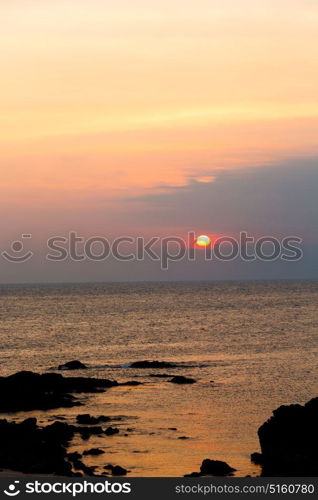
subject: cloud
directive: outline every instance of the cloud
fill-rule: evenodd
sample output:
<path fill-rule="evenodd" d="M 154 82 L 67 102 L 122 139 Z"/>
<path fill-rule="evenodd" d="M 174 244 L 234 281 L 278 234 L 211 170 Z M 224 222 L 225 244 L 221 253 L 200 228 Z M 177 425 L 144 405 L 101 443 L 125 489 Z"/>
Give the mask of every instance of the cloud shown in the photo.
<path fill-rule="evenodd" d="M 133 216 L 138 216 L 139 224 L 142 220 L 144 225 L 172 227 L 189 228 L 193 229 L 206 227 L 206 231 L 235 233 L 245 230 L 257 233 L 268 233 L 313 235 L 317 230 L 318 157 L 290 159 L 278 164 L 256 168 L 249 168 L 240 170 L 211 172 L 214 177 L 211 182 L 200 182 L 191 178 L 187 185 L 179 187 L 170 186 L 130 199 L 130 204 L 138 202 L 137 207 L 131 207 Z"/>

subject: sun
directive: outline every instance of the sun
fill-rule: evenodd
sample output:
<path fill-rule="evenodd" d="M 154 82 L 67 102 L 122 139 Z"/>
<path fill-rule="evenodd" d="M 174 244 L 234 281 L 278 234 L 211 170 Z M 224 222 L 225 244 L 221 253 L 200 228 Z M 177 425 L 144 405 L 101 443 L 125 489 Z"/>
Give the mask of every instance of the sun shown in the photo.
<path fill-rule="evenodd" d="M 196 245 L 198 245 L 200 247 L 205 247 L 210 245 L 211 243 L 211 239 L 206 235 L 201 235 L 197 237 L 195 241 Z"/>

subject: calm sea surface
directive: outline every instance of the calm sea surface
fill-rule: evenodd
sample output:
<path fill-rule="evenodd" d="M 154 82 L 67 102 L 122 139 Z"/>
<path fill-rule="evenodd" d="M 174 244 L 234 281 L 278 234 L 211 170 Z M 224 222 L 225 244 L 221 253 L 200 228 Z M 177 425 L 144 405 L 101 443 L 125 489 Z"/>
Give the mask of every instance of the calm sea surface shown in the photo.
<path fill-rule="evenodd" d="M 78 412 L 115 416 L 114 424 L 122 431 L 118 435 L 104 438 L 93 437 L 87 442 L 74 440 L 74 449 L 81 450 L 97 446 L 104 448 L 106 453 L 98 457 L 85 457 L 86 463 L 92 465 L 118 464 L 129 469 L 134 476 L 179 476 L 198 470 L 203 458 L 223 459 L 238 470 L 237 475 L 259 474 L 258 468 L 250 463 L 249 454 L 258 450 L 257 429 L 280 404 L 302 403 L 318 395 L 318 357 L 317 326 L 318 282 L 271 282 L 107 284 L 43 286 L 1 286 L 0 291 L 1 344 L 0 357 L 0 374 L 5 375 L 25 369 L 43 372 L 71 359 L 78 359 L 90 366 L 88 370 L 72 372 L 66 374 L 113 378 L 119 381 L 136 380 L 143 382 L 142 386 L 113 388 L 102 394 L 85 396 L 86 407 L 56 410 L 36 415 L 44 423 L 54 415 L 66 416 L 71 423 Z M 161 371 L 130 369 L 129 363 L 143 359 L 178 362 L 178 367 L 161 372 L 184 375 L 198 379 L 195 385 L 179 386 L 149 375 Z M 12 418 L 24 418 L 24 414 L 16 414 Z M 190 439 L 177 439 L 183 435 Z"/>

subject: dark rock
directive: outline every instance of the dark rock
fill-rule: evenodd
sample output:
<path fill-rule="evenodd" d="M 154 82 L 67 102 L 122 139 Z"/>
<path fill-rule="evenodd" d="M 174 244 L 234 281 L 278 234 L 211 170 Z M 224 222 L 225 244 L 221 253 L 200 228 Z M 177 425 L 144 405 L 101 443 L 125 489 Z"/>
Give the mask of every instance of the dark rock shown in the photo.
<path fill-rule="evenodd" d="M 80 470 L 84 472 L 84 474 L 88 475 L 89 476 L 93 476 L 95 475 L 94 472 L 96 468 L 97 467 L 92 466 L 90 467 L 85 464 L 80 460 L 74 462 L 74 467 L 76 470 Z"/>
<path fill-rule="evenodd" d="M 31 432 L 35 430 L 37 426 L 37 419 L 35 418 L 30 418 L 26 419 L 20 423 L 21 428 L 24 428 L 26 432 L 30 431 Z"/>
<path fill-rule="evenodd" d="M 79 361 L 77 360 L 72 360 L 74 361 L 70 361 L 64 364 L 62 364 L 58 366 L 58 370 L 72 370 L 83 369 L 87 369 L 87 366 Z"/>
<path fill-rule="evenodd" d="M 115 387 L 119 385 L 117 381 L 106 379 L 93 378 L 79 377 L 64 377 L 64 383 L 65 387 L 69 392 L 76 393 L 91 393 L 96 392 L 94 393 L 103 392 L 107 388 Z"/>
<path fill-rule="evenodd" d="M 184 477 L 200 477 L 203 475 L 198 472 L 192 472 L 192 473 L 184 475 Z"/>
<path fill-rule="evenodd" d="M 188 378 L 183 376 L 176 376 L 169 380 L 170 383 L 181 384 L 191 384 L 196 383 L 196 380 L 192 378 Z"/>
<path fill-rule="evenodd" d="M 43 431 L 48 438 L 53 441 L 54 440 L 67 444 L 74 436 L 75 428 L 67 423 L 59 422 L 54 422 L 54 423 L 46 426 Z"/>
<path fill-rule="evenodd" d="M 82 457 L 82 455 L 78 452 L 74 451 L 76 452 L 67 453 L 67 459 L 72 462 L 72 463 L 77 461 L 81 459 Z"/>
<path fill-rule="evenodd" d="M 94 427 L 79 427 L 73 426 L 74 432 L 76 432 L 80 434 L 83 440 L 85 440 L 89 439 L 91 435 L 102 435 L 104 431 L 103 431 L 102 427 L 98 426 Z"/>
<path fill-rule="evenodd" d="M 171 428 L 168 428 L 168 430 L 177 431 L 177 428 L 173 427 L 169 427 Z"/>
<path fill-rule="evenodd" d="M 109 470 L 111 471 L 113 476 L 122 476 L 126 475 L 128 471 L 124 468 L 118 465 L 114 466 L 110 464 L 106 466 L 105 465 L 104 469 Z"/>
<path fill-rule="evenodd" d="M 224 476 L 233 475 L 231 474 L 237 470 L 233 468 L 223 461 L 206 459 L 202 462 L 200 469 L 200 471 L 202 475 Z"/>
<path fill-rule="evenodd" d="M 26 371 L 22 371 L 6 377 L 0 377 L 0 412 L 26 411 L 37 410 L 45 410 L 62 407 L 70 407 L 82 405 L 79 401 L 74 398 L 73 393 L 90 393 L 101 392 L 110 387 L 117 386 L 118 382 L 105 379 L 78 377 L 64 377 L 59 374 L 51 373 L 39 374 Z"/>
<path fill-rule="evenodd" d="M 85 450 L 83 453 L 83 455 L 93 455 L 95 456 L 106 453 L 102 450 L 98 448 L 91 448 L 93 449 Z"/>
<path fill-rule="evenodd" d="M 180 440 L 185 440 L 189 439 L 189 437 L 185 436 L 181 436 L 177 438 Z"/>
<path fill-rule="evenodd" d="M 143 385 L 143 383 L 138 381 L 129 381 L 121 383 L 120 383 L 117 385 L 124 386 L 136 386 Z"/>
<path fill-rule="evenodd" d="M 89 414 L 78 414 L 76 418 L 77 423 L 83 425 L 95 425 L 100 423 L 107 422 L 111 420 L 110 417 L 104 416 L 100 416 L 96 417 L 92 416 Z"/>
<path fill-rule="evenodd" d="M 176 367 L 176 365 L 168 362 L 153 361 L 149 361 L 145 360 L 146 361 L 139 361 L 131 363 L 130 367 L 133 368 L 172 368 Z"/>
<path fill-rule="evenodd" d="M 259 437 L 262 455 L 262 476 L 268 476 L 313 477 L 318 475 L 318 457 L 317 453 L 318 443 L 318 430 L 317 426 L 318 414 L 318 398 L 314 398 L 304 405 L 295 404 L 287 406 L 282 406 L 273 411 L 273 416 L 262 425 L 258 430 Z"/>
<path fill-rule="evenodd" d="M 117 434 L 119 433 L 119 429 L 117 428 L 109 427 L 104 431 L 106 435 L 110 436 L 111 435 Z"/>
<path fill-rule="evenodd" d="M 74 435 L 72 427 L 66 424 L 59 422 L 43 427 L 38 427 L 35 419 L 28 419 L 20 423 L 10 422 L 6 420 L 0 420 L 0 467 L 25 473 L 40 474 L 57 474 L 65 476 L 72 476 L 72 467 L 67 458 L 66 448 Z"/>
<path fill-rule="evenodd" d="M 262 465 L 263 463 L 263 457 L 261 453 L 256 452 L 251 454 L 251 460 L 254 464 L 258 465 Z"/>

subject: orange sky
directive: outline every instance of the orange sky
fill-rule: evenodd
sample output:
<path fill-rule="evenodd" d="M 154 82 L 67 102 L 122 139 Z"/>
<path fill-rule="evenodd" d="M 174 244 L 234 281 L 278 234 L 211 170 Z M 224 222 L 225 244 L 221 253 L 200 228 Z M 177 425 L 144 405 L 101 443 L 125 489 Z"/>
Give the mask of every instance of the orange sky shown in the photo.
<path fill-rule="evenodd" d="M 251 0 L 199 0 L 192 2 L 177 0 L 106 0 L 3 0 L 0 4 L 1 32 L 1 87 L 0 98 L 1 120 L 1 206 L 16 211 L 27 202 L 29 211 L 54 207 L 58 203 L 66 208 L 72 203 L 103 196 L 115 201 L 159 186 L 180 186 L 192 179 L 203 181 L 211 179 L 216 168 L 228 169 L 262 165 L 294 156 L 316 154 L 318 115 L 317 92 L 318 85 L 317 2 L 308 0 L 268 0 L 262 3 Z"/>

